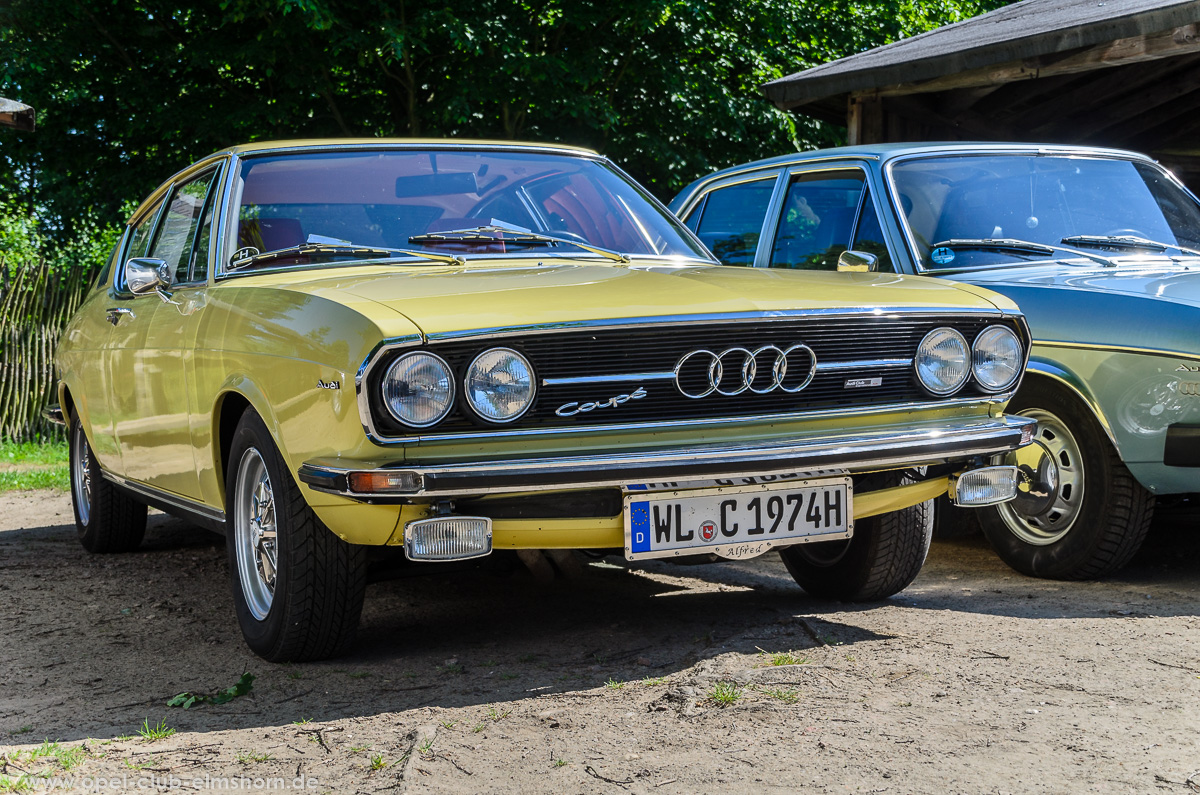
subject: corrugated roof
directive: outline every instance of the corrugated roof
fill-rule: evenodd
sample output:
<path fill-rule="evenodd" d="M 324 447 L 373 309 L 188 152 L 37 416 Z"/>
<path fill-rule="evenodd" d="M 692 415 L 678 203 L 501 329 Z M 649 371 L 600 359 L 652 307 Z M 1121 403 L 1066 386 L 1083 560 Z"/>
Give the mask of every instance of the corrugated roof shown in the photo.
<path fill-rule="evenodd" d="M 1001 9 L 775 80 L 762 86 L 767 97 L 781 107 L 791 108 L 826 97 L 905 83 L 910 83 L 1029 58 L 1051 55 L 1200 22 L 1200 0 L 1025 0 Z"/>

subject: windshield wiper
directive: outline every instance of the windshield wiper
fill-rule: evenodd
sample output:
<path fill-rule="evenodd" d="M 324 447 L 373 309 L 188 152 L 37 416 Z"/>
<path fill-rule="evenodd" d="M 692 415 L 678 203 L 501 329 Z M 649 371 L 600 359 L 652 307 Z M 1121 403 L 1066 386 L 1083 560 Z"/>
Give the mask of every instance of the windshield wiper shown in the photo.
<path fill-rule="evenodd" d="M 1111 259 L 1093 253 L 1076 249 L 1009 238 L 995 238 L 961 239 L 956 238 L 934 244 L 934 248 L 946 247 L 951 248 L 969 248 L 1008 251 L 1016 253 L 1023 253 L 1047 255 L 1057 252 L 1084 257 L 1107 266 L 1116 266 Z"/>
<path fill-rule="evenodd" d="M 408 242 L 414 244 L 425 244 L 443 242 L 466 242 L 479 241 L 525 243 L 550 243 L 574 246 L 614 261 L 624 263 L 630 263 L 629 257 L 622 253 L 567 238 L 538 233 L 523 229 L 494 224 L 489 224 L 477 227 L 417 235 L 409 238 Z"/>
<path fill-rule="evenodd" d="M 406 249 L 360 246 L 344 244 L 306 243 L 299 245 L 252 255 L 231 261 L 228 270 L 235 270 L 271 260 L 297 256 L 323 256 L 336 257 L 340 256 L 361 259 L 390 258 L 398 255 L 419 257 L 451 264 L 461 264 L 465 261 L 460 257 Z"/>
<path fill-rule="evenodd" d="M 1200 256 L 1200 251 L 1175 244 L 1164 243 L 1133 235 L 1122 235 L 1118 236 L 1106 235 L 1072 235 L 1061 239 L 1061 243 L 1072 245 L 1088 245 L 1100 247 L 1131 249 L 1144 249 L 1154 251 L 1165 251 L 1172 248 L 1184 253 Z"/>

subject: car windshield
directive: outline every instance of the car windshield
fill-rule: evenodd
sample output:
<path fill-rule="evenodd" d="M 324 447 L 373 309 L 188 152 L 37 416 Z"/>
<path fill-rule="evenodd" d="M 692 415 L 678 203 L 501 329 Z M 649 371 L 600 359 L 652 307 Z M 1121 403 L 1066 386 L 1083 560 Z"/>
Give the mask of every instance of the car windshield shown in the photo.
<path fill-rule="evenodd" d="M 568 154 L 464 148 L 460 150 L 362 150 L 245 157 L 234 189 L 238 208 L 237 238 L 227 267 L 247 268 L 346 261 L 370 256 L 412 259 L 414 250 L 431 255 L 415 261 L 430 265 L 476 254 L 623 260 L 621 255 L 710 259 L 679 223 L 639 188 L 602 160 Z M 478 234 L 462 234 L 463 230 L 479 230 Z"/>
<path fill-rule="evenodd" d="M 1153 164 L 1120 159 L 1071 156 L 1008 154 L 967 154 L 898 161 L 891 169 L 891 181 L 923 268 L 942 269 L 1019 264 L 1030 260 L 1073 256 L 1072 251 L 1107 256 L 1152 253 L 1180 254 L 1200 246 L 1200 209 L 1194 199 Z"/>

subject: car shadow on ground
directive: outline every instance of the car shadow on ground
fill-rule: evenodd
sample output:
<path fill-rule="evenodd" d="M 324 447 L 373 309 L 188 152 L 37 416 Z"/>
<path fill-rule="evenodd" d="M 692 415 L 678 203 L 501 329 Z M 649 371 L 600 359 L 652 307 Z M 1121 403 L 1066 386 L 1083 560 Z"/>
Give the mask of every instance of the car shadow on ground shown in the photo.
<path fill-rule="evenodd" d="M 685 567 L 657 562 L 629 565 L 608 559 L 589 563 L 577 577 L 542 584 L 521 568 L 385 579 L 370 584 L 356 648 L 338 660 L 292 665 L 269 664 L 248 651 L 235 624 L 223 539 L 157 514 L 138 553 L 94 557 L 81 550 L 69 524 L 0 531 L 0 589 L 9 607 L 0 625 L 9 641 L 0 653 L 0 667 L 9 673 L 10 692 L 0 703 L 0 732 L 24 732 L 64 740 L 132 734 L 145 721 L 166 720 L 181 731 L 209 731 L 373 715 L 432 707 L 481 706 L 538 696 L 580 692 L 669 676 L 730 652 L 750 655 L 797 654 L 823 644 L 846 646 L 890 637 L 871 613 L 881 609 L 951 610 L 1034 619 L 1070 619 L 1195 613 L 1191 594 L 1199 582 L 1194 528 L 1186 521 L 1157 528 L 1143 551 L 1122 575 L 1104 583 L 1059 583 L 1022 577 L 999 562 L 979 537 L 934 543 L 928 564 L 914 585 L 894 598 L 870 605 L 828 604 L 798 590 L 775 555 L 744 562 Z M 165 702 L 178 692 L 212 693 L 232 685 L 246 671 L 257 676 L 253 692 L 226 705 L 188 710 L 168 709 Z M 1078 600 L 1081 588 L 1095 598 Z"/>

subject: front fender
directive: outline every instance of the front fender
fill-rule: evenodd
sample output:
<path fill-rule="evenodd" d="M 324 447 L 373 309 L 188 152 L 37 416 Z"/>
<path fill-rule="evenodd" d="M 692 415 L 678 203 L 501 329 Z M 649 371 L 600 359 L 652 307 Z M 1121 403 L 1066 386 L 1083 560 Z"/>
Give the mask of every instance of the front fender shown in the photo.
<path fill-rule="evenodd" d="M 1109 420 L 1096 397 L 1089 388 L 1086 382 L 1067 366 L 1046 355 L 1035 348 L 1027 365 L 1027 379 L 1029 374 L 1045 377 L 1054 381 L 1071 392 L 1088 407 L 1105 432 L 1110 442 L 1120 451 L 1120 447 L 1117 437 Z"/>

